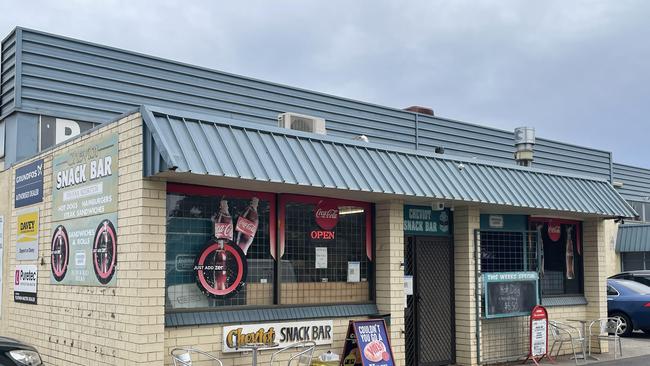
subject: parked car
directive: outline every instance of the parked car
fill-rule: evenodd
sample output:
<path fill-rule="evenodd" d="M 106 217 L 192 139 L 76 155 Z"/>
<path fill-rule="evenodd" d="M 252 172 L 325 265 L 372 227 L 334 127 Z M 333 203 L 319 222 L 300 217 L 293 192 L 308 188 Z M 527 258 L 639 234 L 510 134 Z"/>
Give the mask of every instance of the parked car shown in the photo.
<path fill-rule="evenodd" d="M 609 279 L 620 279 L 636 281 L 645 285 L 650 286 L 650 270 L 639 270 L 637 271 L 628 271 L 622 272 L 613 276 L 609 277 Z"/>
<path fill-rule="evenodd" d="M 636 329 L 643 330 L 645 334 L 650 334 L 650 287 L 635 281 L 629 280 L 608 279 L 607 283 L 608 313 L 610 317 L 618 318 L 622 321 L 621 332 L 621 336 L 629 336 Z"/>
<path fill-rule="evenodd" d="M 41 358 L 36 348 L 11 338 L 0 337 L 0 365 L 5 366 L 38 366 L 43 365 Z"/>

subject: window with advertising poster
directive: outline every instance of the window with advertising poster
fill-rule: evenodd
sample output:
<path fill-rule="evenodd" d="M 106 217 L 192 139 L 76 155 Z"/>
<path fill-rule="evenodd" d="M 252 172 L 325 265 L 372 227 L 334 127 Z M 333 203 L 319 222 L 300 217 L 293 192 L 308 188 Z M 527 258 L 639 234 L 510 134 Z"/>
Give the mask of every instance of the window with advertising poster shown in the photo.
<path fill-rule="evenodd" d="M 372 275 L 371 208 L 369 203 L 318 197 L 278 194 L 167 183 L 166 291 L 166 307 L 167 311 L 247 306 L 260 307 L 287 304 L 359 303 L 371 301 L 370 280 Z"/>
<path fill-rule="evenodd" d="M 552 218 L 529 217 L 529 229 L 537 235 L 537 242 L 541 252 L 540 274 L 542 291 L 542 295 L 547 296 L 575 295 L 583 293 L 583 247 L 581 231 L 583 226 L 580 221 Z"/>
<path fill-rule="evenodd" d="M 273 254 L 275 250 L 275 231 L 271 223 L 275 222 L 275 195 L 267 193 L 170 184 L 168 185 L 167 204 L 166 283 L 166 309 L 174 309 L 253 305 L 269 305 L 273 303 L 273 289 L 275 271 Z"/>
<path fill-rule="evenodd" d="M 370 300 L 369 276 L 372 256 L 371 243 L 371 218 L 370 207 L 368 203 L 320 197 L 289 195 L 281 195 L 279 207 L 280 225 L 280 297 L 283 304 L 293 304 L 363 302 Z"/>

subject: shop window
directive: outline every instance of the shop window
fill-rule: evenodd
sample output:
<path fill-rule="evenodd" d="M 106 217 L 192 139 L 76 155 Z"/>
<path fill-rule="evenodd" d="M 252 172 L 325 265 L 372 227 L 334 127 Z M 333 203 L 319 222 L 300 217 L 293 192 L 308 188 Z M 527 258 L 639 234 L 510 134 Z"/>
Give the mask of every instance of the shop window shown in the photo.
<path fill-rule="evenodd" d="M 621 253 L 622 265 L 622 271 L 628 271 L 643 270 L 650 269 L 650 252 L 627 252 Z"/>
<path fill-rule="evenodd" d="M 581 234 L 581 223 L 576 221 L 540 218 L 530 218 L 530 230 L 536 233 L 538 245 L 542 246 L 540 250 L 541 254 L 540 272 L 542 291 L 543 296 L 577 295 L 583 293 L 583 248 Z"/>
<path fill-rule="evenodd" d="M 275 222 L 275 195 L 264 193 L 185 186 L 169 184 L 167 198 L 166 288 L 166 309 L 174 309 L 273 304 L 273 289 L 275 269 L 274 259 L 275 231 L 271 224 Z"/>
<path fill-rule="evenodd" d="M 370 206 L 364 203 L 344 201 L 325 198 L 300 196 L 282 196 L 280 202 L 281 229 L 280 296 L 282 304 L 313 304 L 365 302 L 370 300 L 370 256 Z"/>

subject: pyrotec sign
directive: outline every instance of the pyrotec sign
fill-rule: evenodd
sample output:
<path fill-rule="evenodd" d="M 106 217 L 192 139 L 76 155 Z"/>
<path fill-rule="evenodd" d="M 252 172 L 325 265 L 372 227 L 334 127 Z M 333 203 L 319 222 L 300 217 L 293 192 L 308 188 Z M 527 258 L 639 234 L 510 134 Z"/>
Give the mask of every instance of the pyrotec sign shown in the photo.
<path fill-rule="evenodd" d="M 17 265 L 14 274 L 14 301 L 16 302 L 32 304 L 37 304 L 37 265 Z"/>

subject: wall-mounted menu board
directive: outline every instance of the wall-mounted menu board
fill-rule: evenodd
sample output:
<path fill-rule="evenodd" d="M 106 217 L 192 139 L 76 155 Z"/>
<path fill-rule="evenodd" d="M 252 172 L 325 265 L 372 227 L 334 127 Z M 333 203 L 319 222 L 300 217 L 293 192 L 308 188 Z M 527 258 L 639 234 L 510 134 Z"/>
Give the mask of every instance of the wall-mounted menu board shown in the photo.
<path fill-rule="evenodd" d="M 537 272 L 494 272 L 494 273 L 483 273 L 484 311 L 485 318 L 492 318 L 509 317 L 529 315 L 534 306 L 539 305 L 539 278 Z"/>

